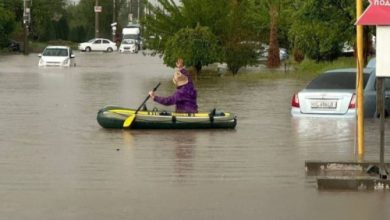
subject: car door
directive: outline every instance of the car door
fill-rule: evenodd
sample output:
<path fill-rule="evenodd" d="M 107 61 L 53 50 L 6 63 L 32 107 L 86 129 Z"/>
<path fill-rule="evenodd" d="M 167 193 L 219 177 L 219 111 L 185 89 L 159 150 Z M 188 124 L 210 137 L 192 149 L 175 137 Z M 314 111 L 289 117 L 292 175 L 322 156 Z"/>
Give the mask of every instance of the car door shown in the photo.
<path fill-rule="evenodd" d="M 368 82 L 364 92 L 364 111 L 365 117 L 377 117 L 376 110 L 377 87 L 376 83 L 377 83 L 377 77 L 370 79 L 369 82 Z M 384 86 L 385 90 L 385 111 L 387 116 L 390 116 L 390 80 L 389 78 L 385 78 Z"/>
<path fill-rule="evenodd" d="M 106 51 L 108 47 L 109 49 L 110 45 L 110 42 L 107 40 L 103 40 L 102 44 L 103 42 L 102 50 Z"/>
<path fill-rule="evenodd" d="M 94 51 L 98 50 L 98 51 L 102 50 L 102 40 L 100 39 L 95 40 L 92 44 L 92 50 L 96 50 Z"/>

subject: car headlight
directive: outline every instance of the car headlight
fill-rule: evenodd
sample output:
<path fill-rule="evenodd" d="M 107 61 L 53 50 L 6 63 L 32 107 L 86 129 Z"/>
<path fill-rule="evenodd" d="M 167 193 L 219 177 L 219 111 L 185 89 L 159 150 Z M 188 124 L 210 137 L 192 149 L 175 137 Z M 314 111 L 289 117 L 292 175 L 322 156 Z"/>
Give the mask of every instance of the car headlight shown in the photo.
<path fill-rule="evenodd" d="M 63 65 L 68 65 L 69 63 L 69 58 L 68 58 L 63 61 Z"/>

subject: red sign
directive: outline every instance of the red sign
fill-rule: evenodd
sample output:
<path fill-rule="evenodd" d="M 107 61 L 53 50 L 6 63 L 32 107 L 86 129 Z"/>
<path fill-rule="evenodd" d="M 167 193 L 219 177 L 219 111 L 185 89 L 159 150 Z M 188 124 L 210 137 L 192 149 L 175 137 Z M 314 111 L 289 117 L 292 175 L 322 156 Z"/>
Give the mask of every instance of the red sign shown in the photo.
<path fill-rule="evenodd" d="M 370 1 L 370 5 L 369 6 L 360 17 L 356 23 L 358 25 L 390 25 L 390 0 L 368 0 Z"/>

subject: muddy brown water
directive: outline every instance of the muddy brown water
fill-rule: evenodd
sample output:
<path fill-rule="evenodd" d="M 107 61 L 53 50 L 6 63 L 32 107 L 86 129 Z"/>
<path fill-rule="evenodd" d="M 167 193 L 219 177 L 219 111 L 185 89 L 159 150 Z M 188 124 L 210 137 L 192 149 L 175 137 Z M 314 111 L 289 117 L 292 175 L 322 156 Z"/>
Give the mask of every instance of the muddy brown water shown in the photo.
<path fill-rule="evenodd" d="M 96 114 L 99 108 L 109 104 L 138 108 L 148 91 L 161 81 L 162 85 L 156 93 L 168 96 L 173 90 L 171 79 L 172 69 L 165 67 L 160 58 L 136 54 L 76 53 L 77 66 L 73 68 L 38 68 L 38 54 L 0 56 L 0 220 L 38 219 L 42 220 L 63 219 L 101 220 L 112 219 L 233 219 L 389 219 L 390 196 L 385 192 L 325 192 L 317 190 L 315 178 L 305 176 L 304 160 L 355 160 L 355 120 L 330 119 L 292 119 L 289 112 L 291 95 L 308 82 L 293 79 L 263 80 L 247 80 L 230 77 L 199 77 L 196 83 L 199 94 L 199 106 L 201 111 L 209 111 L 213 108 L 238 114 L 238 124 L 235 130 L 105 130 L 96 123 Z M 378 160 L 379 122 L 369 119 L 365 121 L 366 130 L 366 160 Z M 147 107 L 172 110 L 149 101 Z M 386 159 L 390 156 L 388 147 L 386 147 Z M 387 124 L 386 137 L 390 135 Z"/>

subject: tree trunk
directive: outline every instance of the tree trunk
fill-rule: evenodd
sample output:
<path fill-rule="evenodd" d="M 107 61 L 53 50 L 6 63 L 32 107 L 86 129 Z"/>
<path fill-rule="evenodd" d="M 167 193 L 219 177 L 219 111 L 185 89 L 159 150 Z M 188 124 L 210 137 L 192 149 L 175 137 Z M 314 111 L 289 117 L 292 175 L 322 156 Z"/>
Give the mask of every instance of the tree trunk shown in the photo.
<path fill-rule="evenodd" d="M 277 8 L 275 5 L 271 5 L 270 8 L 269 15 L 270 13 L 270 38 L 268 54 L 268 60 L 267 64 L 268 68 L 276 68 L 280 66 L 280 61 L 278 40 L 277 25 L 277 19 L 278 13 Z"/>
<path fill-rule="evenodd" d="M 197 62 L 194 67 L 196 72 L 196 75 L 200 75 L 198 74 L 200 73 L 202 68 L 202 64 L 199 62 Z"/>

